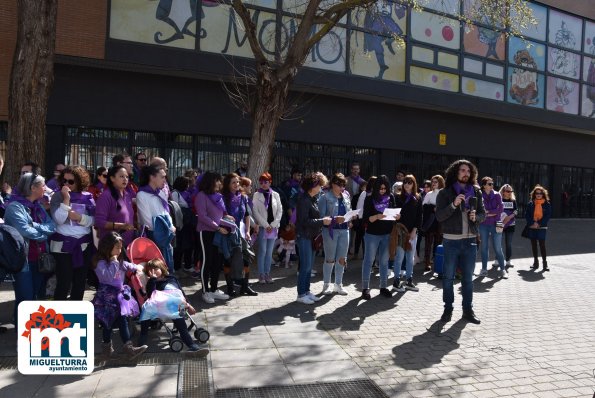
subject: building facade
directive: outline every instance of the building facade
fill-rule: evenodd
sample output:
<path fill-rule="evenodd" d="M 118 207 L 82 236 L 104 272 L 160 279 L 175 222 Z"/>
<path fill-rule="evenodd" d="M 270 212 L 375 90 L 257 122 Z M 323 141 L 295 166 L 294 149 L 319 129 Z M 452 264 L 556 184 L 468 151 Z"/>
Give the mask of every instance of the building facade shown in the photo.
<path fill-rule="evenodd" d="M 475 5 L 473 0 L 429 0 L 423 10 L 411 10 L 397 2 L 379 1 L 372 10 L 351 12 L 313 50 L 293 86 L 292 101 L 300 106 L 279 127 L 271 170 L 277 181 L 286 178 L 292 165 L 300 165 L 304 170 L 347 171 L 352 160 L 361 163 L 364 176 L 383 172 L 392 177 L 400 169 L 412 172 L 421 180 L 441 172 L 453 160 L 462 156 L 476 162 L 482 175 L 492 175 L 497 185 L 512 183 L 520 203 L 526 202 L 530 188 L 538 182 L 550 189 L 556 216 L 594 217 L 595 158 L 591 154 L 595 144 L 595 1 L 574 2 L 550 1 L 530 3 L 539 25 L 523 30 L 525 38 L 507 37 L 486 20 L 467 24 L 454 16 Z M 226 172 L 235 169 L 248 153 L 251 124 L 227 98 L 223 84 L 251 64 L 250 50 L 239 19 L 225 2 L 186 0 L 113 0 L 105 2 L 61 0 L 59 4 L 55 82 L 48 110 L 48 146 L 46 170 L 59 161 L 86 165 L 89 169 L 108 164 L 114 153 L 142 151 L 167 158 L 173 177 L 191 166 Z M 295 1 L 255 0 L 249 2 L 262 47 L 269 58 L 281 57 L 295 31 L 300 10 Z M 6 136 L 8 81 L 16 31 L 16 0 L 0 0 L 0 141 Z"/>

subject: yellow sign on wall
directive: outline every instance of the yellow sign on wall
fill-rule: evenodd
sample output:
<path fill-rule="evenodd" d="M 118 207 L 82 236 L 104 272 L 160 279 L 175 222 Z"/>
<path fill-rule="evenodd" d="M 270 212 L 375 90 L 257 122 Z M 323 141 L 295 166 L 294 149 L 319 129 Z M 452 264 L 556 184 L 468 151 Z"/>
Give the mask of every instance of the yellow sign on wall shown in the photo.
<path fill-rule="evenodd" d="M 439 145 L 442 146 L 446 146 L 446 142 L 447 136 L 445 133 L 440 133 L 439 136 Z"/>

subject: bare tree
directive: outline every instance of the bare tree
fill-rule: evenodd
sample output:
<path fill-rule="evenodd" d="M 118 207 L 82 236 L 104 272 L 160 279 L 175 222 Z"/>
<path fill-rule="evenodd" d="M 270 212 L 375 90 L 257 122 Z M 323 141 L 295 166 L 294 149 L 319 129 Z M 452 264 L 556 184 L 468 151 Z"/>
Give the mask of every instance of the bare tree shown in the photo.
<path fill-rule="evenodd" d="M 231 5 L 244 26 L 246 37 L 254 58 L 254 73 L 242 72 L 241 76 L 236 76 L 233 83 L 227 84 L 226 89 L 233 103 L 252 118 L 253 125 L 248 162 L 248 175 L 253 181 L 269 167 L 277 129 L 282 118 L 288 113 L 288 98 L 290 87 L 314 46 L 352 10 L 365 11 L 381 0 L 299 0 L 300 16 L 295 20 L 298 25 L 295 35 L 291 36 L 282 55 L 278 50 L 275 59 L 268 58 L 257 35 L 257 27 L 251 11 L 242 0 L 232 0 Z M 481 21 L 493 25 L 506 34 L 520 35 L 521 29 L 536 23 L 526 0 L 462 0 L 472 5 L 465 8 L 466 12 L 455 15 L 463 22 Z M 448 3 L 452 0 L 404 0 L 400 2 L 417 10 L 428 2 Z M 394 38 L 403 41 L 398 36 Z M 278 49 L 280 43 L 275 43 Z"/>
<path fill-rule="evenodd" d="M 57 0 L 17 0 L 18 18 L 17 40 L 13 60 L 9 91 L 9 107 L 6 170 L 6 180 L 14 184 L 18 181 L 20 168 L 25 161 L 34 161 L 40 165 L 44 165 L 46 146 L 46 126 L 47 104 L 54 78 L 53 67 L 55 48 L 57 9 Z"/>

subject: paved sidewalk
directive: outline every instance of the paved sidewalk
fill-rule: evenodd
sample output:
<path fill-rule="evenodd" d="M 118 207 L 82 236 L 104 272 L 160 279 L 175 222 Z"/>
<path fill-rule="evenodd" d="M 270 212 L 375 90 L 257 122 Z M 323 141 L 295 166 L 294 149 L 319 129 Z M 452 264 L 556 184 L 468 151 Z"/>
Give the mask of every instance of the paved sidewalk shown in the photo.
<path fill-rule="evenodd" d="M 345 286 L 350 295 L 326 297 L 313 306 L 295 303 L 295 270 L 274 269 L 275 284 L 254 285 L 261 294 L 257 297 L 243 297 L 209 306 L 203 303 L 194 280 L 187 278 L 182 280 L 195 306 L 203 310 L 198 318 L 211 332 L 209 364 L 212 396 L 249 396 L 231 394 L 234 387 L 269 387 L 273 385 L 320 385 L 325 382 L 371 379 L 390 397 L 593 397 L 595 389 L 595 302 L 593 298 L 595 251 L 593 236 L 595 220 L 555 221 L 548 238 L 550 272 L 530 270 L 528 242 L 516 234 L 514 260 L 509 280 L 498 279 L 496 269 L 491 267 L 488 277 L 476 278 L 474 304 L 482 325 L 467 324 L 460 319 L 460 296 L 456 295 L 453 321 L 445 325 L 438 321 L 442 311 L 441 281 L 423 273 L 419 264 L 414 272 L 421 291 L 396 294 L 390 299 L 378 295 L 377 276 L 372 277 L 372 300 L 363 302 L 357 289 L 361 276 L 360 260 L 351 262 L 345 276 Z M 100 368 L 88 377 L 23 376 L 13 369 L 0 370 L 0 397 L 33 397 L 93 396 L 97 397 L 188 396 L 194 391 L 182 371 L 200 362 L 180 361 L 159 338 L 163 331 L 153 332 L 151 352 L 141 365 Z M 3 283 L 0 287 L 0 324 L 9 323 L 13 297 L 10 286 Z M 0 359 L 7 361 L 15 357 L 14 341 L 10 331 L 0 336 Z M 318 294 L 322 290 L 321 273 L 312 280 L 312 291 Z M 317 258 L 318 271 L 323 259 Z M 252 396 L 260 396 L 252 389 Z"/>

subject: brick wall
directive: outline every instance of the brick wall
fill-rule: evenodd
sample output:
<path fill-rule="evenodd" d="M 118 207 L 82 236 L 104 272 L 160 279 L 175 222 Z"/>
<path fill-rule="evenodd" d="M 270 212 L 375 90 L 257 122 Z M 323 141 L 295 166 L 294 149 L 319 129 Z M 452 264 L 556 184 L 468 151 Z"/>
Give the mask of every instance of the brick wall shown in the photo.
<path fill-rule="evenodd" d="M 101 0 L 58 0 L 58 13 L 56 45 L 56 52 L 59 54 L 89 58 L 104 59 L 107 19 L 107 1 Z M 0 121 L 8 119 L 8 96 L 9 80 L 17 31 L 17 19 L 16 0 L 0 0 Z"/>

